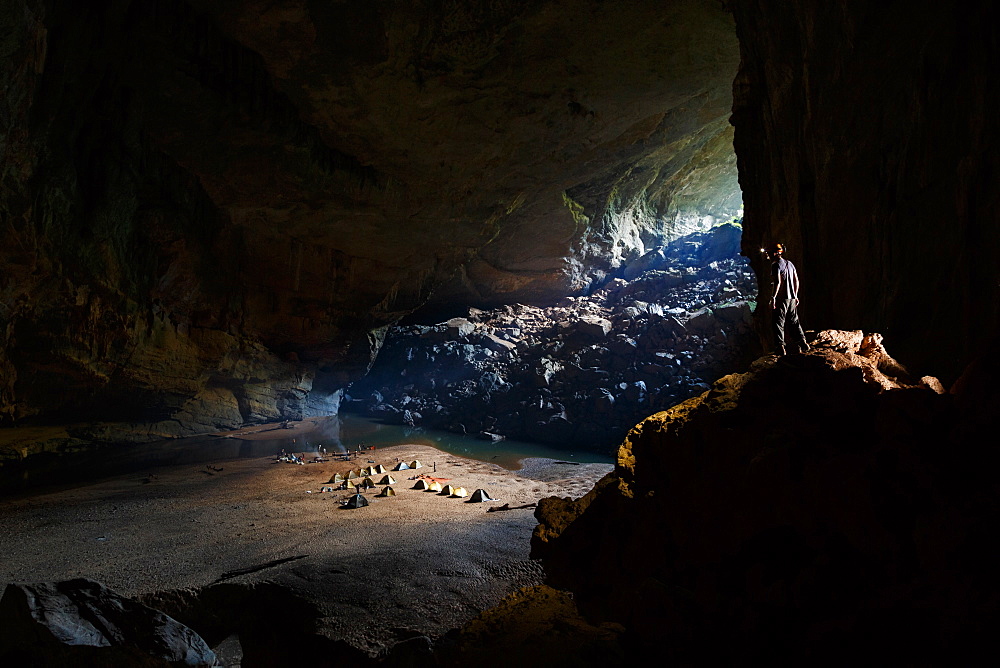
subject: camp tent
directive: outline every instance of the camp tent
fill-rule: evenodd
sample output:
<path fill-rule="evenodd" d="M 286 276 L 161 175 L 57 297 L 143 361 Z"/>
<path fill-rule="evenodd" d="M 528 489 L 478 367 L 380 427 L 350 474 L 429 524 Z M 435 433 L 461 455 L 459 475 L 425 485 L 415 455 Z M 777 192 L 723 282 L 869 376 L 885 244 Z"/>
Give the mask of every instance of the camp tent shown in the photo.
<path fill-rule="evenodd" d="M 375 483 L 371 479 L 371 478 L 366 476 L 359 485 L 360 487 L 365 488 L 375 488 Z"/>
<path fill-rule="evenodd" d="M 379 464 L 372 468 L 373 475 L 374 474 L 379 474 L 386 473 L 387 470 L 383 465 Z"/>
<path fill-rule="evenodd" d="M 346 474 L 346 478 L 350 479 L 357 478 L 361 477 L 361 472 L 358 470 L 351 470 Z"/>
<path fill-rule="evenodd" d="M 396 496 L 396 494 L 391 486 L 387 486 L 376 496 L 383 497 Z"/>
<path fill-rule="evenodd" d="M 404 462 L 400 462 L 391 470 L 396 471 L 408 470 L 410 469 L 409 465 Z"/>
<path fill-rule="evenodd" d="M 427 491 L 438 492 L 442 491 L 442 487 L 440 483 L 436 481 L 432 481 L 427 487 Z"/>
<path fill-rule="evenodd" d="M 368 476 L 372 475 L 372 471 L 371 467 L 365 467 L 361 469 L 360 470 L 360 475 L 363 476 Z"/>
<path fill-rule="evenodd" d="M 469 499 L 469 502 L 476 502 L 495 501 L 496 499 L 491 498 L 485 490 L 480 488 L 480 489 L 475 490 Z"/>
<path fill-rule="evenodd" d="M 441 495 L 450 496 L 453 492 L 453 487 L 449 484 L 441 488 L 441 492 L 440 493 Z"/>
<path fill-rule="evenodd" d="M 387 474 L 381 478 L 378 484 L 383 485 L 388 485 L 395 484 L 396 480 L 390 475 Z"/>
<path fill-rule="evenodd" d="M 409 468 L 414 469 L 418 469 L 423 467 L 419 460 L 415 460 L 409 464 Z"/>
<path fill-rule="evenodd" d="M 426 480 L 422 479 L 418 479 L 412 489 L 423 490 L 427 490 L 429 486 Z"/>
<path fill-rule="evenodd" d="M 344 507 L 351 509 L 354 509 L 370 505 L 365 497 L 359 493 L 354 495 L 344 503 Z"/>
<path fill-rule="evenodd" d="M 327 484 L 334 484 L 343 482 L 345 479 L 341 474 L 337 473 L 329 479 Z"/>
<path fill-rule="evenodd" d="M 455 487 L 452 491 L 451 498 L 463 498 L 468 496 L 467 490 L 463 487 Z"/>
<path fill-rule="evenodd" d="M 340 486 L 340 489 L 354 489 L 357 487 L 356 486 L 353 482 L 349 480 L 345 480 Z"/>

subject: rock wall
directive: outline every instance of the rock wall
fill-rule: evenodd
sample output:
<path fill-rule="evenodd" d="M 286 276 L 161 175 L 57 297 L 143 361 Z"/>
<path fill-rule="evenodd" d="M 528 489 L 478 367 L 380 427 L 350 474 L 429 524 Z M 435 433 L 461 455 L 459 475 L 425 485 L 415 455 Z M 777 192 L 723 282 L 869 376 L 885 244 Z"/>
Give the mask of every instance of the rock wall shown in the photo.
<path fill-rule="evenodd" d="M 120 422 L 112 431 L 145 437 L 189 433 L 334 409 L 342 387 L 365 372 L 381 342 L 383 328 L 423 304 L 543 302 L 592 289 L 678 229 L 734 215 L 739 205 L 727 119 L 738 52 L 732 16 L 710 0 L 608 4 L 597 0 L 394 3 L 235 2 L 226 0 L 95 1 L 82 8 L 51 0 L 11 0 L 0 9 L 0 79 L 4 90 L 0 113 L 0 262 L 0 411 L 5 425 L 35 419 Z"/>
<path fill-rule="evenodd" d="M 994 2 L 945 3 L 924 1 L 884 7 L 858 0 L 779 2 L 749 0 L 730 3 L 737 21 L 742 63 L 734 88 L 735 142 L 746 206 L 744 247 L 759 274 L 764 268 L 756 249 L 765 241 L 782 241 L 789 246 L 788 257 L 797 263 L 803 284 L 801 311 L 805 326 L 873 329 L 891 336 L 901 361 L 918 365 L 950 382 L 995 333 L 1000 319 L 1000 286 L 993 271 L 1000 246 L 998 167 L 1000 131 L 992 120 L 1000 103 L 995 66 L 1000 11 Z"/>

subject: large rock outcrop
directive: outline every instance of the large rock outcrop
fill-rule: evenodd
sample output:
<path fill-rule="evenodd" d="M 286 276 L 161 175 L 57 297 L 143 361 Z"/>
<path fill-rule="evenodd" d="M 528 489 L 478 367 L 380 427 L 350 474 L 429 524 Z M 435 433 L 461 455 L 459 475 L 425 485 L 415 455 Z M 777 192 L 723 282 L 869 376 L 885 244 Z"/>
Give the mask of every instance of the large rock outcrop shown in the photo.
<path fill-rule="evenodd" d="M 995 65 L 1000 6 L 986 0 L 958 4 L 921 0 L 889 10 L 861 0 L 811 0 L 793 3 L 750 0 L 730 3 L 736 18 L 743 63 L 734 86 L 735 143 L 746 205 L 744 247 L 760 277 L 764 265 L 756 248 L 766 241 L 784 241 L 803 281 L 801 312 L 805 325 L 882 331 L 892 339 L 899 358 L 951 381 L 996 332 L 1000 319 L 1000 287 L 994 271 L 1000 250 L 1000 192 L 996 178 L 1000 157 L 1000 129 L 993 119 L 1000 104 Z"/>
<path fill-rule="evenodd" d="M 0 413 L 7 424 L 31 418 L 119 422 L 93 432 L 147 438 L 335 410 L 339 389 L 365 372 L 381 341 L 382 328 L 426 302 L 542 302 L 589 290 L 674 232 L 732 216 L 740 206 L 728 118 L 738 54 L 732 16 L 714 0 L 606 3 L 597 0 L 403 3 L 236 2 L 225 0 L 99 1 L 80 11 L 48 0 L 13 0 L 0 9 L 3 99 L 0 109 L 0 209 L 3 213 L 0 289 Z"/>
<path fill-rule="evenodd" d="M 649 418 L 634 429 L 619 450 L 617 469 L 580 500 L 549 498 L 539 504 L 532 554 L 543 558 L 553 586 L 570 589 L 589 620 L 623 623 L 628 647 L 656 648 L 665 658 L 690 665 L 785 663 L 840 665 L 854 661 L 922 665 L 967 662 L 990 643 L 1000 606 L 1000 593 L 988 538 L 1000 507 L 1000 497 L 992 472 L 998 458 L 975 445 L 998 425 L 963 395 L 947 394 L 933 378 L 913 379 L 884 351 L 880 337 L 829 331 L 815 340 L 813 353 L 759 360 L 749 372 L 722 377 L 709 392 Z"/>
<path fill-rule="evenodd" d="M 157 668 L 175 666 L 210 667 L 220 665 L 215 654 L 198 634 L 169 616 L 133 600 L 121 596 L 95 581 L 84 579 L 70 581 L 7 585 L 0 602 L 0 658 L 8 665 L 69 665 L 109 668 L 120 666 Z"/>

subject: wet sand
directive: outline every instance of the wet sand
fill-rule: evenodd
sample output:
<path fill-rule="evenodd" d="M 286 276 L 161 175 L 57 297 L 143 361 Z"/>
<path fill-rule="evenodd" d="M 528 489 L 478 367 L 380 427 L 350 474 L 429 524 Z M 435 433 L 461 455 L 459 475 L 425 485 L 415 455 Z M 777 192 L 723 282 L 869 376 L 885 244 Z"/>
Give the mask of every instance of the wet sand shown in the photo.
<path fill-rule="evenodd" d="M 0 580 L 26 582 L 89 577 L 129 596 L 205 586 L 220 581 L 235 583 L 274 582 L 315 603 L 322 613 L 317 627 L 324 634 L 373 652 L 393 642 L 399 633 L 413 631 L 435 636 L 457 626 L 517 588 L 539 582 L 542 570 L 528 559 L 530 534 L 535 524 L 532 508 L 487 513 L 489 506 L 531 504 L 546 496 L 580 496 L 613 467 L 606 464 L 566 464 L 551 460 L 528 460 L 521 476 L 493 464 L 460 458 L 424 445 L 398 445 L 351 460 L 300 465 L 256 458 L 209 465 L 184 465 L 157 469 L 154 475 L 125 475 L 71 488 L 0 500 Z M 397 460 L 422 460 L 425 469 L 394 472 L 396 497 L 378 498 L 368 491 L 369 507 L 350 511 L 339 508 L 350 492 L 321 493 L 332 474 L 368 465 L 369 458 L 391 470 Z M 484 487 L 497 502 L 474 503 L 414 489 L 409 477 L 421 473 L 446 478 L 470 492 Z M 232 574 L 285 558 L 290 561 L 242 575 Z"/>

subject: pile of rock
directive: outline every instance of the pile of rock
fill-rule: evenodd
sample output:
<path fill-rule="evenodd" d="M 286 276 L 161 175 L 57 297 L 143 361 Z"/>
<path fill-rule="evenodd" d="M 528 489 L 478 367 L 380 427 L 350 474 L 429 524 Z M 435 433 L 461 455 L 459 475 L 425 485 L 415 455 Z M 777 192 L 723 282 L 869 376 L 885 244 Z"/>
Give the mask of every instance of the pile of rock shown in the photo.
<path fill-rule="evenodd" d="M 750 338 L 750 322 L 756 285 L 746 259 L 738 256 L 740 228 L 725 224 L 708 232 L 690 235 L 639 258 L 617 278 L 590 296 L 568 297 L 550 308 L 515 304 L 489 310 L 470 309 L 468 315 L 434 325 L 414 325 L 394 327 L 368 376 L 352 386 L 346 406 L 395 423 L 442 428 L 495 440 L 509 438 L 601 448 L 616 444 L 632 426 L 648 415 L 708 389 L 708 383 L 737 367 Z"/>

